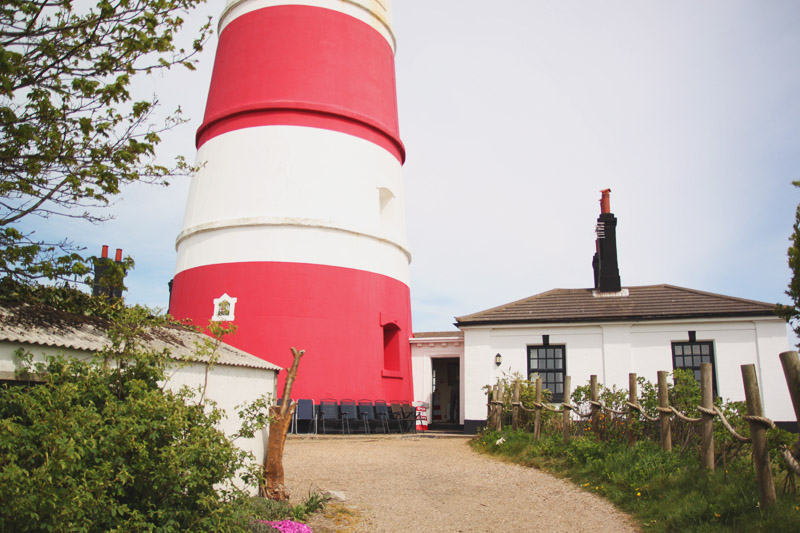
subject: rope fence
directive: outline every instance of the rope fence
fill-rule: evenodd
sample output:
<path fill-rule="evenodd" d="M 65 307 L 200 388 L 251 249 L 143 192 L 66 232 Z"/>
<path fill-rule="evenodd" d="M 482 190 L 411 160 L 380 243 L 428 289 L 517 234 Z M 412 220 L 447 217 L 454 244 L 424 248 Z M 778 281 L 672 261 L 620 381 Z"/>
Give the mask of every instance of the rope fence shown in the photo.
<path fill-rule="evenodd" d="M 589 412 L 580 412 L 579 407 L 569 403 L 571 376 L 564 377 L 564 401 L 554 405 L 542 401 L 542 379 L 537 377 L 535 386 L 536 400 L 530 403 L 534 408 L 526 407 L 520 399 L 520 381 L 515 382 L 511 398 L 503 398 L 504 393 L 499 383 L 489 389 L 488 413 L 487 422 L 493 429 L 502 430 L 503 408 L 510 404 L 513 430 L 519 429 L 519 412 L 534 414 L 534 439 L 540 439 L 543 412 L 561 414 L 563 418 L 563 434 L 565 442 L 572 438 L 571 423 L 592 418 L 593 431 L 597 429 L 600 413 L 612 414 L 624 418 L 630 443 L 634 443 L 633 424 L 636 420 L 651 423 L 659 423 L 662 448 L 669 452 L 672 448 L 671 423 L 672 417 L 691 425 L 701 425 L 701 458 L 703 466 L 711 472 L 715 467 L 713 433 L 713 423 L 717 419 L 734 440 L 742 444 L 752 444 L 753 460 L 756 471 L 762 508 L 770 507 L 776 500 L 775 489 L 768 455 L 766 451 L 766 431 L 776 427 L 775 423 L 763 414 L 754 365 L 741 365 L 748 413 L 741 418 L 749 424 L 751 437 L 743 436 L 735 429 L 722 411 L 713 405 L 712 368 L 710 363 L 702 363 L 701 368 L 701 404 L 694 409 L 702 416 L 692 417 L 669 404 L 669 394 L 666 371 L 658 371 L 658 405 L 654 410 L 658 416 L 650 416 L 644 407 L 638 403 L 637 376 L 631 372 L 629 376 L 629 398 L 622 409 L 615 409 L 599 401 L 599 389 L 596 376 L 592 374 L 590 382 L 591 398 L 588 402 Z M 797 352 L 783 352 L 781 356 L 795 411 L 800 418 L 800 359 Z M 800 477 L 800 465 L 789 449 L 783 446 L 779 454 L 787 465 L 787 470 Z"/>

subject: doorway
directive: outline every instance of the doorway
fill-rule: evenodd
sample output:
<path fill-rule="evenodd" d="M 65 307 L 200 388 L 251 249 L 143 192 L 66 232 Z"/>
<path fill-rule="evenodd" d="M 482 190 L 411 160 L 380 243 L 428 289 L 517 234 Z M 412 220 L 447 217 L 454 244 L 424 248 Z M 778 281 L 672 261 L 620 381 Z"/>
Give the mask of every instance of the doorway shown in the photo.
<path fill-rule="evenodd" d="M 433 429 L 454 430 L 460 428 L 460 365 L 459 358 L 431 358 L 432 370 L 432 386 L 431 409 L 429 427 Z"/>

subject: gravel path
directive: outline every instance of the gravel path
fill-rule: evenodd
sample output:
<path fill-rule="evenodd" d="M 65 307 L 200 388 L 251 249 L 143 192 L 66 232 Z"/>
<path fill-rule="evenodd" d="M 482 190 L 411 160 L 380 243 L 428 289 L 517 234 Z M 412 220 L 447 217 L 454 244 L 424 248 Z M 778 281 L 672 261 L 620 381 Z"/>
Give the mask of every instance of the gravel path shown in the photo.
<path fill-rule="evenodd" d="M 300 501 L 311 490 L 344 492 L 346 497 L 344 513 L 312 521 L 315 531 L 388 532 L 481 532 L 504 531 L 572 532 L 638 532 L 632 520 L 604 500 L 566 481 L 555 478 L 538 470 L 502 462 L 473 452 L 463 438 L 388 437 L 302 438 L 289 436 L 286 443 L 284 456 L 285 480 L 294 503 Z"/>

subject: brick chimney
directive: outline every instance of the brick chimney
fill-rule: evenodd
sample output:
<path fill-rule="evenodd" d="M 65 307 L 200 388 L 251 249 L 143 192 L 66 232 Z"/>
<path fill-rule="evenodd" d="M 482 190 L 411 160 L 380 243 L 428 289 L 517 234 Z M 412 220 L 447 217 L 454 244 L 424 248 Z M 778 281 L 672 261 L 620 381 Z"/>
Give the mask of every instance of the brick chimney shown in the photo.
<path fill-rule="evenodd" d="M 594 273 L 594 289 L 602 293 L 612 293 L 621 291 L 621 281 L 618 267 L 616 237 L 617 218 L 611 213 L 610 204 L 610 189 L 604 189 L 600 200 L 601 208 L 601 213 L 597 220 L 596 231 L 596 251 L 592 262 Z"/>
<path fill-rule="evenodd" d="M 109 297 L 120 298 L 123 290 L 122 281 L 126 273 L 124 267 L 122 267 L 122 249 L 116 249 L 115 258 L 113 262 L 108 255 L 109 249 L 107 245 L 103 245 L 100 258 L 94 261 L 94 279 L 92 287 L 92 296 L 104 295 Z M 107 276 L 114 262 L 122 268 L 122 278 L 117 284 L 113 276 Z"/>

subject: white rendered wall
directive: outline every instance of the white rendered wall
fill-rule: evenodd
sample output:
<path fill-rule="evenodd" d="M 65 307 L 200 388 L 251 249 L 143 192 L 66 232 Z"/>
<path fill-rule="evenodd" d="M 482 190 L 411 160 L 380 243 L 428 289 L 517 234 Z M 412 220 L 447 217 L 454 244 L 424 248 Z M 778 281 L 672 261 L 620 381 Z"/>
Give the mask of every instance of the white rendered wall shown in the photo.
<path fill-rule="evenodd" d="M 404 194 L 400 162 L 384 149 L 361 138 L 329 130 L 296 126 L 264 126 L 236 130 L 214 137 L 202 145 L 197 156 L 199 170 L 192 180 L 182 231 L 177 240 L 177 272 L 204 265 L 249 261 L 283 261 L 340 266 L 383 274 L 408 284 L 410 255 L 406 244 Z"/>
<path fill-rule="evenodd" d="M 427 403 L 429 409 L 432 409 L 432 358 L 457 358 L 459 362 L 459 383 L 464 384 L 465 369 L 464 364 L 464 343 L 460 337 L 450 337 L 448 338 L 425 338 L 411 339 L 412 374 L 413 378 L 414 401 Z M 459 396 L 459 423 L 464 424 L 464 413 L 465 391 L 466 387 L 460 385 Z M 428 419 L 432 421 L 432 415 L 429 410 Z"/>
<path fill-rule="evenodd" d="M 588 383 L 590 375 L 597 374 L 599 382 L 608 387 L 628 388 L 628 375 L 631 371 L 655 384 L 658 370 L 672 371 L 671 341 L 688 341 L 688 330 L 696 331 L 697 341 L 714 341 L 716 379 L 719 394 L 724 400 L 745 401 L 740 366 L 744 364 L 756 364 L 765 415 L 777 421 L 793 421 L 794 413 L 778 355 L 788 349 L 785 323 L 781 319 L 760 318 L 753 320 L 746 319 L 596 324 L 582 325 L 555 324 L 542 327 L 464 327 L 465 351 L 464 361 L 466 397 L 464 415 L 468 420 L 483 420 L 486 416 L 486 399 L 482 387 L 507 374 L 517 371 L 527 377 L 527 345 L 542 345 L 542 335 L 549 335 L 549 344 L 566 344 L 566 367 L 574 388 Z M 496 353 L 502 354 L 503 364 L 497 368 L 493 360 Z"/>
<path fill-rule="evenodd" d="M 264 395 L 269 395 L 274 401 L 276 393 L 276 371 L 224 365 L 218 364 L 211 368 L 208 375 L 205 397 L 215 402 L 218 408 L 224 411 L 225 415 L 220 422 L 219 427 L 229 438 L 240 429 L 241 423 L 238 417 L 236 407 L 253 401 Z M 184 366 L 176 367 L 166 385 L 169 390 L 177 391 L 185 385 L 196 392 L 195 397 L 199 399 L 205 379 L 206 364 L 192 363 Z M 252 454 L 257 465 L 264 463 L 268 432 L 265 427 L 251 439 L 237 439 L 235 442 L 238 447 Z"/>

